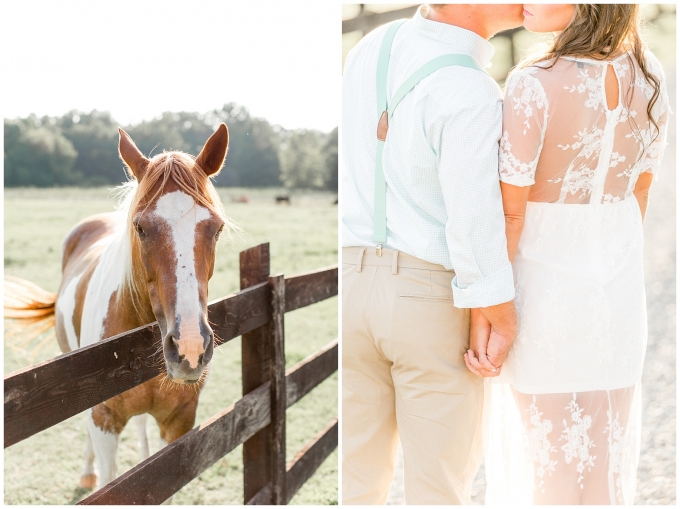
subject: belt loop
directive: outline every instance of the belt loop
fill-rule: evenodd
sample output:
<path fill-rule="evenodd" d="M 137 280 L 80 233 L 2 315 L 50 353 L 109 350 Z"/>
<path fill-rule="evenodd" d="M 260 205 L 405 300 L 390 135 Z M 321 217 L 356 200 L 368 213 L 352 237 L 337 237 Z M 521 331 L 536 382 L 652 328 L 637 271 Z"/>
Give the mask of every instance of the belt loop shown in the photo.
<path fill-rule="evenodd" d="M 361 248 L 358 257 L 356 270 L 358 273 L 362 272 L 363 262 L 363 257 L 366 250 L 365 248 Z"/>
<path fill-rule="evenodd" d="M 392 263 L 392 274 L 397 276 L 398 272 L 398 257 L 399 251 L 395 250 L 393 254 Z"/>

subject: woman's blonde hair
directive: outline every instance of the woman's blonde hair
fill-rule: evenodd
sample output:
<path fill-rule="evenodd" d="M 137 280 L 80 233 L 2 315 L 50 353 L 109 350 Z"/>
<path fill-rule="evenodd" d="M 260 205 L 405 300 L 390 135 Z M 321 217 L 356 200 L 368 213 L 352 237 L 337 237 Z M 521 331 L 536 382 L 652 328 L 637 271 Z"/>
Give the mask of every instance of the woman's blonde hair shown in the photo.
<path fill-rule="evenodd" d="M 554 66 L 558 58 L 565 56 L 577 56 L 603 60 L 627 51 L 631 51 L 645 79 L 653 87 L 653 94 L 647 105 L 647 114 L 650 122 L 656 130 L 655 140 L 659 133 L 659 127 L 651 112 L 660 95 L 660 79 L 650 72 L 645 56 L 646 46 L 642 40 L 640 33 L 641 19 L 639 5 L 635 4 L 574 4 L 574 14 L 567 27 L 545 46 L 534 52 L 519 63 L 517 67 L 525 67 L 541 61 L 553 60 L 547 68 Z M 635 87 L 629 87 L 626 97 L 626 106 L 630 105 Z M 632 79 L 635 80 L 635 67 L 631 64 Z M 634 131 L 639 138 L 639 127 L 632 125 Z M 629 121 L 636 122 L 630 116 Z M 628 60 L 632 59 L 629 53 Z"/>

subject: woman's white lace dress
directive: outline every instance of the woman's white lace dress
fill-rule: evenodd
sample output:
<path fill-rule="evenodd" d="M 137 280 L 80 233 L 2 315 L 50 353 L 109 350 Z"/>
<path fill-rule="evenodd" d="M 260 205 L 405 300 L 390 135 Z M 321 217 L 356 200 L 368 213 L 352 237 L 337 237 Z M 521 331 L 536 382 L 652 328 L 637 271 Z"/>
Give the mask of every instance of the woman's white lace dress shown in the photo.
<path fill-rule="evenodd" d="M 485 409 L 487 503 L 632 504 L 640 439 L 640 383 L 647 338 L 646 308 L 643 273 L 643 237 L 641 215 L 633 190 L 641 172 L 657 173 L 666 141 L 669 108 L 662 68 L 654 56 L 647 52 L 648 69 L 661 80 L 661 94 L 652 112 L 660 128 L 658 133 L 648 119 L 647 107 L 653 93 L 631 53 L 609 61 L 562 57 L 550 70 L 545 62 L 515 71 L 506 84 L 500 158 L 500 179 L 515 186 L 531 186 L 524 229 L 513 265 L 516 284 L 516 302 L 520 323 L 518 336 L 499 378 L 487 379 Z M 608 66 L 612 66 L 619 84 L 618 106 L 608 109 L 604 86 Z"/>

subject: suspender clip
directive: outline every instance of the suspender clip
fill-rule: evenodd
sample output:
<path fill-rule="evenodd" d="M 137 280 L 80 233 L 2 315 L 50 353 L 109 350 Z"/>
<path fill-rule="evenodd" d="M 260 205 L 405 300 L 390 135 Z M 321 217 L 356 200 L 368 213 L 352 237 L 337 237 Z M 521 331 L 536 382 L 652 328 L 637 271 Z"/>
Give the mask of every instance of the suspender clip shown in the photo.
<path fill-rule="evenodd" d="M 377 244 L 376 249 L 376 255 L 379 257 L 383 256 L 382 255 L 382 249 L 383 245 L 381 244 Z"/>

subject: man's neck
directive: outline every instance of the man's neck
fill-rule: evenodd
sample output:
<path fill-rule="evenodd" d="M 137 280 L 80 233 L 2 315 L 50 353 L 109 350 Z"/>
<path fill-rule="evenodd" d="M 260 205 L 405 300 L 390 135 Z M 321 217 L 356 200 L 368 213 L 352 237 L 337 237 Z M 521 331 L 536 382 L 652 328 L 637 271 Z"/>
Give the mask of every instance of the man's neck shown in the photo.
<path fill-rule="evenodd" d="M 448 24 L 472 31 L 488 41 L 493 35 L 478 16 L 475 15 L 475 11 L 468 6 L 459 4 L 438 10 L 428 7 L 427 13 L 424 17 L 429 20 L 442 23 Z"/>

